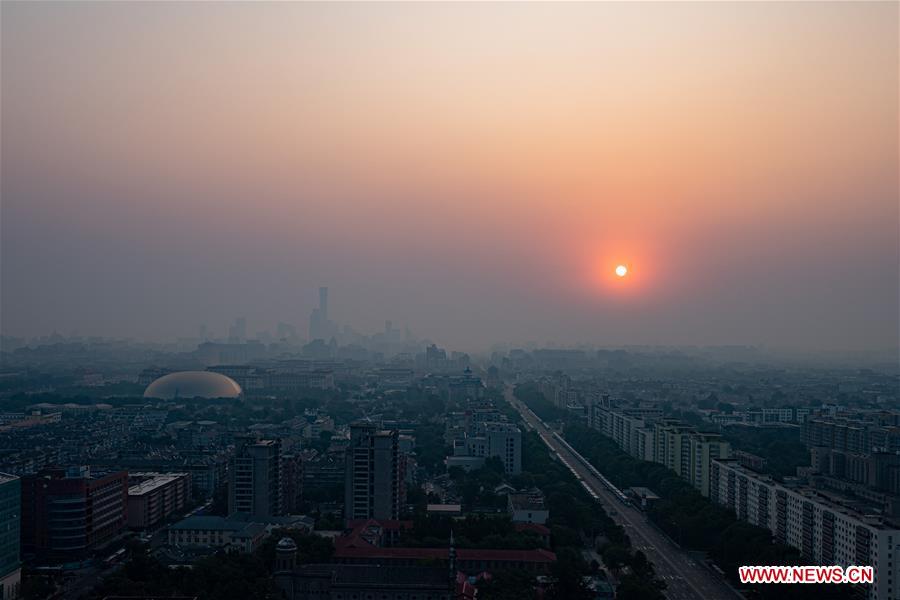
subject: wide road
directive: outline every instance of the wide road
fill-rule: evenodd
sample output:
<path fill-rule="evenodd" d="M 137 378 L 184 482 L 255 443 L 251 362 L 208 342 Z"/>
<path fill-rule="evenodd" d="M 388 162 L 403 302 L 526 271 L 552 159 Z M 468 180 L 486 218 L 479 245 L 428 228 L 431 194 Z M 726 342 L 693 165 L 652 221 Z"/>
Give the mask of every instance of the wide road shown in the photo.
<path fill-rule="evenodd" d="M 553 436 L 553 431 L 521 402 L 514 397 L 511 386 L 506 386 L 505 397 L 520 414 L 528 426 L 537 432 L 551 451 L 570 466 L 598 496 L 607 509 L 617 513 L 609 516 L 626 530 L 634 550 L 641 550 L 653 564 L 656 575 L 667 584 L 665 595 L 672 600 L 734 600 L 744 598 L 703 565 L 699 564 L 652 525 L 641 511 L 617 501 L 614 496 L 593 473 L 580 462 L 581 456 L 570 450 Z"/>

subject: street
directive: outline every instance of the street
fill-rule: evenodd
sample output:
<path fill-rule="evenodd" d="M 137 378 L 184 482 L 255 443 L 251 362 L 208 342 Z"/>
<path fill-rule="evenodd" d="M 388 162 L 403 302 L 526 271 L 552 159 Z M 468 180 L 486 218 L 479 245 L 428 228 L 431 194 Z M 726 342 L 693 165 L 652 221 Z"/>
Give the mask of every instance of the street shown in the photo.
<path fill-rule="evenodd" d="M 600 498 L 608 513 L 613 520 L 624 528 L 631 541 L 634 550 L 641 550 L 653 564 L 657 576 L 667 584 L 665 595 L 672 600 L 705 600 L 709 599 L 732 600 L 743 597 L 704 566 L 699 564 L 684 551 L 675 545 L 649 522 L 641 511 L 618 501 L 595 475 L 581 463 L 581 457 L 554 438 L 552 430 L 522 403 L 514 397 L 511 386 L 506 386 L 505 397 L 520 414 L 528 426 L 537 432 L 553 453 L 579 475 L 590 489 Z"/>

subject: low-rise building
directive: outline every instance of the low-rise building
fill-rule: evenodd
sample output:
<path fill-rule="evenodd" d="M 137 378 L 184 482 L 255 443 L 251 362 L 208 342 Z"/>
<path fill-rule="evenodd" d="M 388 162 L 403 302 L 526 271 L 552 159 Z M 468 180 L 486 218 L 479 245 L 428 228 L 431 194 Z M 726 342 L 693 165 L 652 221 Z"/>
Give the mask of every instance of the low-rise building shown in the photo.
<path fill-rule="evenodd" d="M 276 546 L 274 581 L 283 597 L 289 600 L 348 600 L 357 599 L 426 600 L 473 600 L 477 591 L 464 574 L 456 571 L 454 553 L 452 548 L 447 551 L 450 562 L 449 569 L 436 566 L 403 566 L 348 564 L 313 564 L 297 565 L 297 547 L 293 539 L 284 536 Z"/>
<path fill-rule="evenodd" d="M 462 508 L 460 504 L 427 504 L 426 509 L 426 513 L 430 515 L 439 515 L 455 517 L 462 515 Z"/>
<path fill-rule="evenodd" d="M 278 571 L 274 576 L 275 583 L 288 600 L 341 600 L 355 598 L 430 598 L 434 600 L 453 600 L 457 598 L 448 578 L 448 572 L 442 567 L 388 567 L 373 565 L 307 564 L 291 570 Z"/>
<path fill-rule="evenodd" d="M 141 530 L 153 527 L 161 523 L 172 514 L 184 508 L 190 497 L 191 485 L 191 479 L 189 473 L 133 473 L 129 475 L 128 504 L 127 518 L 129 528 Z"/>
<path fill-rule="evenodd" d="M 528 493 L 508 494 L 508 510 L 513 522 L 520 523 L 527 523 L 546 524 L 550 511 L 546 508 L 543 496 L 540 493 L 530 492 Z"/>
<path fill-rule="evenodd" d="M 642 510 L 646 510 L 648 508 L 654 503 L 660 499 L 658 495 L 647 487 L 634 486 L 636 487 L 631 487 L 626 490 L 627 494 L 635 499 Z"/>
<path fill-rule="evenodd" d="M 453 455 L 447 458 L 445 462 L 448 468 L 458 466 L 466 470 L 476 469 L 483 466 L 485 459 L 493 457 L 500 459 L 503 464 L 505 473 L 512 475 L 521 473 L 521 431 L 517 426 L 510 423 L 486 421 L 473 423 L 474 435 L 465 434 L 453 441 Z"/>
<path fill-rule="evenodd" d="M 240 552 L 247 553 L 255 551 L 267 536 L 267 525 L 263 523 L 252 522 L 238 516 L 231 517 L 211 516 L 191 516 L 168 527 L 168 544 L 174 546 L 199 546 L 234 549 Z"/>

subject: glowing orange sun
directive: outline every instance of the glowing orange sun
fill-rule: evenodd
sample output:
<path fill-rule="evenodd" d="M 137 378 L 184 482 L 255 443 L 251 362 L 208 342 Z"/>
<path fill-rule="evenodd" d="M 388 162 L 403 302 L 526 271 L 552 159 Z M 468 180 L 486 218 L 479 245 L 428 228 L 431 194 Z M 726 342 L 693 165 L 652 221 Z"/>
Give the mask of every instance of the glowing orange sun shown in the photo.
<path fill-rule="evenodd" d="M 624 277 L 626 276 L 628 272 L 628 268 L 624 265 L 619 264 L 615 269 L 615 272 L 618 277 Z"/>

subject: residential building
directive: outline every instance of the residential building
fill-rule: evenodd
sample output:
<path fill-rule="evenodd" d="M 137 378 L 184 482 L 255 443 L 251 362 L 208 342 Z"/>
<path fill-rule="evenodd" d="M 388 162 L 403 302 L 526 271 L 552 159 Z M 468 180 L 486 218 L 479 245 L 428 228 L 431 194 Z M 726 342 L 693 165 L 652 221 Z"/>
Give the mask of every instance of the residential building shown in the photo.
<path fill-rule="evenodd" d="M 543 495 L 537 489 L 531 492 L 511 494 L 507 495 L 508 501 L 508 511 L 514 523 L 533 523 L 542 525 L 546 524 L 549 517 L 549 511 L 545 504 Z"/>
<path fill-rule="evenodd" d="M 129 478 L 127 520 L 129 528 L 141 530 L 151 528 L 161 523 L 172 514 L 184 508 L 190 498 L 191 488 L 191 481 L 189 473 L 130 473 Z"/>
<path fill-rule="evenodd" d="M 658 423 L 655 428 L 656 448 L 655 452 L 656 460 L 682 477 L 690 480 L 691 474 L 691 439 L 696 430 L 692 427 L 679 422 L 668 421 L 663 423 Z"/>
<path fill-rule="evenodd" d="M 517 426 L 506 422 L 484 421 L 477 421 L 473 423 L 474 434 L 463 433 L 462 436 L 453 440 L 453 455 L 447 458 L 446 463 L 447 467 L 459 466 L 467 470 L 483 466 L 485 459 L 491 457 L 499 458 L 503 464 L 505 472 L 512 475 L 521 473 L 521 431 Z"/>
<path fill-rule="evenodd" d="M 287 514 L 293 514 L 297 512 L 300 506 L 302 497 L 303 471 L 303 461 L 300 453 L 289 453 L 282 456 L 282 466 L 281 479 L 283 494 L 283 511 Z"/>
<path fill-rule="evenodd" d="M 730 444 L 722 438 L 721 434 L 711 433 L 695 433 L 690 437 L 691 453 L 691 469 L 688 477 L 693 486 L 697 488 L 705 498 L 709 496 L 709 480 L 711 468 L 711 461 L 718 459 L 730 459 Z"/>
<path fill-rule="evenodd" d="M 862 565 L 874 567 L 874 582 L 865 590 L 869 600 L 897 600 L 900 596 L 900 527 L 878 511 L 866 506 L 858 499 L 822 491 L 804 486 L 780 483 L 768 476 L 748 469 L 735 460 L 713 460 L 710 478 L 710 499 L 735 511 L 738 518 L 770 530 L 776 541 L 795 547 L 810 564 L 847 566 Z"/>
<path fill-rule="evenodd" d="M 619 447 L 630 455 L 641 460 L 657 462 L 664 465 L 689 482 L 705 496 L 709 494 L 709 477 L 711 461 L 720 458 L 729 458 L 731 454 L 730 444 L 718 434 L 700 432 L 678 420 L 663 418 L 661 410 L 656 406 L 650 404 L 631 407 L 621 407 L 607 396 L 595 392 L 590 395 L 588 421 L 591 426 L 613 440 Z"/>
<path fill-rule="evenodd" d="M 230 462 L 229 501 L 228 506 L 229 514 L 239 512 L 262 518 L 282 514 L 283 506 L 281 475 L 281 444 L 279 440 L 260 440 L 247 436 L 236 438 L 235 453 Z"/>
<path fill-rule="evenodd" d="M 21 575 L 20 538 L 21 532 L 21 482 L 19 478 L 11 474 L 0 473 L 0 600 L 5 600 L 17 598 L 19 594 Z"/>
<path fill-rule="evenodd" d="M 900 496 L 900 425 L 900 411 L 855 411 L 841 416 L 817 416 L 809 418 L 803 426 L 804 441 L 810 450 L 812 473 L 835 480 L 835 484 L 842 488 L 841 481 L 853 484 L 859 492 L 873 491 Z"/>
<path fill-rule="evenodd" d="M 266 524 L 247 520 L 245 515 L 238 514 L 228 518 L 219 516 L 191 516 L 168 527 L 168 544 L 172 546 L 191 546 L 221 548 L 230 548 L 242 553 L 249 553 L 255 551 L 267 536 Z"/>
<path fill-rule="evenodd" d="M 350 432 L 350 441 L 346 455 L 345 478 L 345 505 L 344 518 L 348 520 L 373 518 L 378 519 L 398 519 L 401 499 L 401 478 L 399 443 L 399 432 L 395 430 L 381 430 L 372 422 L 358 422 L 351 425 Z"/>
<path fill-rule="evenodd" d="M 303 438 L 309 440 L 318 440 L 323 432 L 334 432 L 335 426 L 334 419 L 326 415 L 318 417 L 313 421 L 305 425 L 303 429 Z"/>
<path fill-rule="evenodd" d="M 320 453 L 313 449 L 305 449 L 300 452 L 300 457 L 302 461 L 300 492 L 302 497 L 321 491 L 333 490 L 343 485 L 346 475 L 346 448 L 340 451 Z"/>

